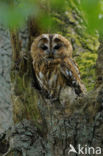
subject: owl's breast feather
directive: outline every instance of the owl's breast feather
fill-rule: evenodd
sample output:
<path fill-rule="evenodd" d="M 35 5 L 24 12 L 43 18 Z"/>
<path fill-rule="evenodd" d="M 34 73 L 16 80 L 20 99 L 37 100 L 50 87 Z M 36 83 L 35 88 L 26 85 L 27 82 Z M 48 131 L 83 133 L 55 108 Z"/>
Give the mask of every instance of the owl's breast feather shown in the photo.
<path fill-rule="evenodd" d="M 34 63 L 34 67 L 36 72 L 36 76 L 38 81 L 41 88 L 42 89 L 46 90 L 50 96 L 58 96 L 61 88 L 62 86 L 63 88 L 64 82 L 63 78 L 60 72 L 60 65 L 59 63 L 55 64 L 49 63 L 49 64 L 42 62 L 44 63 L 37 64 L 37 61 L 35 65 Z"/>
<path fill-rule="evenodd" d="M 58 97 L 60 94 L 61 89 L 63 93 L 63 89 L 68 86 L 69 88 L 68 90 L 67 88 L 65 92 L 69 92 L 67 93 L 69 96 L 70 92 L 70 91 L 74 93 L 79 95 L 81 91 L 81 89 L 78 82 L 76 82 L 76 79 L 74 74 L 73 76 L 73 72 L 70 67 L 63 66 L 63 59 L 60 63 L 60 60 L 48 61 L 40 61 L 42 62 L 36 60 L 35 64 L 34 62 L 34 67 L 36 74 L 37 79 L 40 85 L 41 89 L 45 90 L 50 96 L 51 97 Z M 71 87 L 71 91 L 70 89 Z"/>

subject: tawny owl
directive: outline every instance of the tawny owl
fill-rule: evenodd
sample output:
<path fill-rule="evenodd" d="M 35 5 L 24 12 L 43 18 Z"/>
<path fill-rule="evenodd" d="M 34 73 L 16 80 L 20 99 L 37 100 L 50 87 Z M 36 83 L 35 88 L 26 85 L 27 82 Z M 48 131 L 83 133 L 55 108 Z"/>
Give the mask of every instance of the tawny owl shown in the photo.
<path fill-rule="evenodd" d="M 36 76 L 36 77 L 41 88 L 42 89 L 47 93 L 48 93 L 48 97 L 51 98 L 58 99 L 61 95 L 62 97 L 61 93 L 65 93 L 66 91 L 66 95 L 69 97 L 72 97 L 72 100 L 81 95 L 84 91 L 84 87 L 81 82 L 79 72 L 78 66 L 72 58 L 72 47 L 70 42 L 64 37 L 58 34 L 43 34 L 41 35 L 35 39 L 31 47 L 31 54 L 33 61 L 33 66 Z"/>

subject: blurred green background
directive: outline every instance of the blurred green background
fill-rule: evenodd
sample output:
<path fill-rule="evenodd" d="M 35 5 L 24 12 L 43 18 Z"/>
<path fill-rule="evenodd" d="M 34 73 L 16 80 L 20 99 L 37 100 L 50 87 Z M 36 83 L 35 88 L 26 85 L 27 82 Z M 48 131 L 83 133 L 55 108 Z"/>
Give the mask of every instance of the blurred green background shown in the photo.
<path fill-rule="evenodd" d="M 87 90 L 90 90 L 94 88 L 96 76 L 95 73 L 95 68 L 97 56 L 97 51 L 99 46 L 99 42 L 98 39 L 101 34 L 102 36 L 103 30 L 102 26 L 103 24 L 103 0 L 25 0 L 0 0 L 0 23 L 4 25 L 4 27 L 11 29 L 18 28 L 18 29 L 24 27 L 29 17 L 29 16 L 34 17 L 35 21 L 37 21 L 40 27 L 47 33 L 59 33 L 63 35 L 70 40 L 73 46 L 73 55 L 79 66 L 81 74 L 81 77 L 87 88 Z"/>
<path fill-rule="evenodd" d="M 42 23 L 43 20 L 44 22 L 44 24 L 49 26 L 53 23 L 52 18 L 47 12 L 52 12 L 56 11 L 61 12 L 65 12 L 68 8 L 69 7 L 68 3 L 71 3 L 71 0 L 31 0 L 0 0 L 0 23 L 3 23 L 5 26 L 10 27 L 22 27 L 28 17 L 29 16 L 31 15 L 37 18 L 40 18 Z M 87 26 L 89 31 L 93 33 L 94 32 L 98 30 L 100 33 L 100 31 L 102 32 L 103 31 L 102 27 L 103 21 L 103 0 L 72 0 L 72 3 L 75 3 L 77 7 L 82 14 L 85 20 L 84 24 Z"/>

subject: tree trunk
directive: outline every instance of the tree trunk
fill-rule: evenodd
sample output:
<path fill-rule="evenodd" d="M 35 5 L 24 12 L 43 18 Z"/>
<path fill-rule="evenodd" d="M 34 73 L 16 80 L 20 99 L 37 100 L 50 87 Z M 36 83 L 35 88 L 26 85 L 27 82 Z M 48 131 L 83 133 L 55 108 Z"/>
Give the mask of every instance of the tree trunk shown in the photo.
<path fill-rule="evenodd" d="M 15 124 L 14 128 L 12 129 L 12 133 L 8 134 L 10 148 L 7 154 L 9 156 L 15 155 L 18 156 L 34 156 L 65 156 L 90 155 L 103 155 L 103 151 L 99 151 L 103 149 L 103 85 L 103 81 L 99 82 L 103 74 L 102 60 L 103 56 L 102 47 L 102 42 L 98 53 L 98 57 L 96 66 L 97 78 L 97 82 L 94 89 L 86 95 L 77 100 L 70 108 L 68 105 L 68 111 L 59 101 L 53 102 L 46 100 L 37 84 L 34 73 L 32 67 L 32 62 L 30 54 L 30 50 L 31 44 L 34 38 L 42 32 L 34 19 L 30 19 L 27 24 L 27 27 L 20 31 L 15 30 L 11 32 L 11 39 L 13 55 L 12 60 L 13 62 L 11 71 L 12 91 L 13 115 L 13 120 Z M 82 17 L 76 9 L 74 4 L 70 3 L 71 10 L 61 16 L 57 13 L 52 13 L 55 18 L 60 20 L 58 23 L 62 32 L 66 36 L 70 39 L 73 45 L 74 51 L 78 50 L 79 51 L 87 49 L 90 51 L 96 51 L 98 46 L 97 43 L 94 48 L 93 45 L 98 42 L 97 38 L 94 38 L 88 34 L 85 34 L 85 28 L 80 21 L 81 21 Z M 72 152 L 69 154 L 70 145 L 74 146 L 77 153 Z M 91 45 L 90 47 L 86 38 L 90 37 Z M 84 147 L 81 153 L 79 150 L 79 146 Z M 89 151 L 90 146 L 91 147 L 95 148 Z M 76 23 L 76 20 L 79 21 L 79 24 Z M 77 39 L 80 43 L 78 45 Z M 96 149 L 100 146 L 99 150 Z M 65 24 L 65 30 L 63 29 Z M 75 34 L 75 36 L 72 35 Z"/>

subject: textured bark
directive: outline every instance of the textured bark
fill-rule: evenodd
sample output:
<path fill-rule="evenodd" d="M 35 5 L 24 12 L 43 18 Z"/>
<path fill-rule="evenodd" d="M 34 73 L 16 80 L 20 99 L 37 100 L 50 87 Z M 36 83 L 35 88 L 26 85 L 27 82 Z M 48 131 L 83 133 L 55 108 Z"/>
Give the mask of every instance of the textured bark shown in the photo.
<path fill-rule="evenodd" d="M 11 98 L 11 94 L 10 96 L 11 92 L 10 87 L 11 87 L 10 82 L 11 82 L 10 77 L 11 61 L 12 52 L 10 40 L 10 35 L 9 31 L 2 27 L 4 26 L 0 25 L 0 134 L 9 128 L 12 124 L 12 111 Z M 9 119 L 9 123 L 8 121 Z"/>

